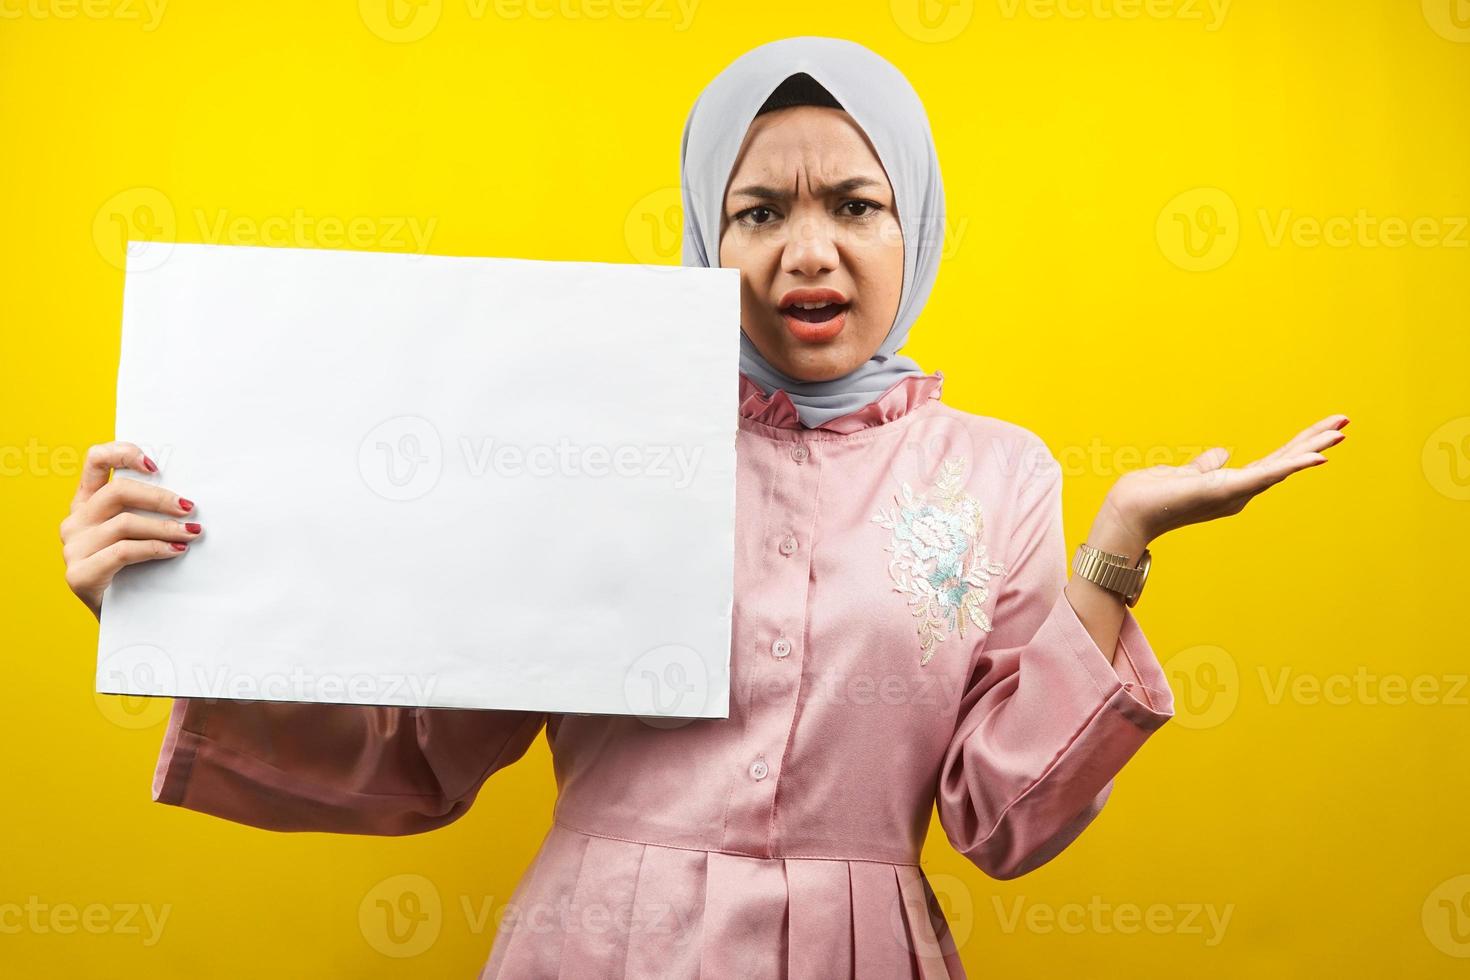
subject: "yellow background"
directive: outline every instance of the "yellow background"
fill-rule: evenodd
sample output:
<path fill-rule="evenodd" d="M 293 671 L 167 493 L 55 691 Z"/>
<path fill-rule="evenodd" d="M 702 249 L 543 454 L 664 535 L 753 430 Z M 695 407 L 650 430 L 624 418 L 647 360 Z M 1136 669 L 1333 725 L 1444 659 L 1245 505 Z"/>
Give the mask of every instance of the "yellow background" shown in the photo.
<path fill-rule="evenodd" d="M 444 254 L 678 263 L 677 151 L 684 117 L 700 87 L 741 51 L 783 35 L 836 34 L 868 44 L 906 72 L 928 105 L 947 184 L 950 236 L 943 272 L 907 353 L 947 374 L 946 400 L 1036 430 L 1067 467 L 1066 521 L 1074 543 L 1119 472 L 1220 444 L 1244 464 L 1330 412 L 1353 418 L 1331 461 L 1268 491 L 1237 517 L 1172 533 L 1154 544 L 1156 570 L 1138 615 L 1169 670 L 1180 711 L 1127 768 L 1105 813 L 1062 858 L 1012 883 L 987 880 L 933 830 L 923 858 L 975 976 L 1462 976 L 1470 963 L 1470 864 L 1464 556 L 1470 543 L 1469 181 L 1470 7 L 1460 0 L 1299 0 L 1295 2 L 930 0 L 833 4 L 649 0 L 422 0 L 247 3 L 165 0 L 0 0 L 0 307 L 4 341 L 0 434 L 4 515 L 5 813 L 0 841 L 0 973 L 9 976 L 473 976 L 489 953 L 494 921 L 547 825 L 554 790 L 545 743 L 492 780 L 468 816 L 440 832 L 404 839 L 270 834 L 152 803 L 148 791 L 166 707 L 92 695 L 96 623 L 64 587 L 57 535 L 86 445 L 111 438 L 122 282 L 120 232 L 179 240 L 421 250 Z M 406 887 L 438 895 L 440 911 L 408 945 L 394 945 L 371 910 Z M 43 904 L 39 925 L 3 912 Z M 169 916 L 150 938 L 142 909 Z M 329 507 L 302 509 L 304 533 Z"/>

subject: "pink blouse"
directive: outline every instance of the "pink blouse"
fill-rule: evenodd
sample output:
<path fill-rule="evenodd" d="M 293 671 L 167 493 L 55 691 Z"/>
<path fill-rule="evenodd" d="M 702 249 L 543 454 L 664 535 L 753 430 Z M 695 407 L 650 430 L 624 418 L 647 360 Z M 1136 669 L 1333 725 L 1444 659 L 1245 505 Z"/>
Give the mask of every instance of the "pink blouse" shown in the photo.
<path fill-rule="evenodd" d="M 950 843 L 991 877 L 1014 878 L 1057 856 L 1095 818 L 1111 792 L 1114 774 L 1173 713 L 1172 695 L 1155 654 L 1128 609 L 1113 663 L 1098 649 L 1063 593 L 1069 553 L 1062 523 L 1060 465 L 1039 438 L 1021 426 L 956 410 L 939 400 L 943 374 L 904 378 L 869 406 L 814 429 L 804 428 L 784 391 L 768 397 L 742 375 L 737 453 L 737 538 L 729 719 L 655 722 L 624 716 L 190 700 L 175 701 L 153 782 L 154 799 L 271 830 L 397 835 L 428 831 L 461 817 L 492 773 L 518 760 L 545 727 L 559 791 L 552 825 L 512 898 L 482 978 L 957 978 L 965 972 L 918 859 L 934 806 Z"/>

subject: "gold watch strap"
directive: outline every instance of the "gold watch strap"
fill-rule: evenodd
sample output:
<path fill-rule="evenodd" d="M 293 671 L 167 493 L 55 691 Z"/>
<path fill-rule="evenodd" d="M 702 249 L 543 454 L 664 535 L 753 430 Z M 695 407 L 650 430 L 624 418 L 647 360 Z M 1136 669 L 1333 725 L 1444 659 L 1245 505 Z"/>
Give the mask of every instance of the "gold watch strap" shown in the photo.
<path fill-rule="evenodd" d="M 1149 567 L 1151 557 L 1148 548 L 1144 550 L 1135 566 L 1127 556 L 1107 552 L 1083 543 L 1078 548 L 1073 563 L 1073 572 L 1104 588 L 1123 597 L 1127 605 L 1132 606 L 1136 601 Z"/>

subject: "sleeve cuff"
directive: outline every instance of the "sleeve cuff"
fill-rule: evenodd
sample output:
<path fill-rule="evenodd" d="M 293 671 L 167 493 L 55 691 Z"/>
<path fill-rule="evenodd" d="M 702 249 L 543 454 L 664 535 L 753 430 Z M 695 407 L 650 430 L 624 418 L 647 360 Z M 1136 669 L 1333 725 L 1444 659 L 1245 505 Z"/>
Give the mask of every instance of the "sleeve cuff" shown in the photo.
<path fill-rule="evenodd" d="M 1105 696 L 1121 690 L 1118 706 L 1129 718 L 1147 730 L 1155 730 L 1175 714 L 1173 695 L 1156 654 L 1144 634 L 1131 608 L 1125 608 L 1115 654 L 1111 663 L 1089 633 L 1066 597 L 1062 595 L 1059 603 L 1066 608 L 1061 617 L 1061 627 L 1076 655 L 1087 669 Z"/>
<path fill-rule="evenodd" d="M 193 744 L 186 740 L 181 744 L 186 719 L 196 726 L 200 720 L 198 710 L 192 718 L 187 717 L 196 703 L 194 699 L 176 698 L 173 703 L 152 781 L 151 793 L 153 801 L 173 805 L 180 805 L 184 797 L 194 756 Z"/>

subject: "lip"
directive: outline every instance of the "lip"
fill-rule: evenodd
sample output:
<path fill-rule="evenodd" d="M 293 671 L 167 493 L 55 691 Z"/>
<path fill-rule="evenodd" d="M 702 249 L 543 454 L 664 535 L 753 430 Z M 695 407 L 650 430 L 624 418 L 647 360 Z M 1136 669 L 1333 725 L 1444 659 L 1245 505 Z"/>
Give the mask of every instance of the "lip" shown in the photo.
<path fill-rule="evenodd" d="M 838 290 L 825 287 L 803 287 L 791 290 L 784 294 L 777 305 L 779 310 L 800 302 L 821 302 L 845 305 L 849 303 L 848 297 Z"/>
<path fill-rule="evenodd" d="M 781 299 L 777 309 L 789 333 L 797 340 L 804 343 L 826 343 L 836 338 L 844 329 L 849 301 L 846 295 L 835 289 L 823 287 L 803 287 L 788 291 Z M 832 319 L 821 322 L 812 322 L 801 319 L 786 312 L 787 308 L 798 303 L 822 303 L 844 306 Z"/>
<path fill-rule="evenodd" d="M 803 287 L 790 290 L 782 296 L 778 305 L 778 311 L 789 333 L 801 343 L 822 343 L 831 341 L 839 335 L 845 326 L 847 309 L 843 309 L 830 320 L 818 323 L 806 321 L 785 312 L 788 307 L 798 303 L 822 303 L 846 306 L 851 305 L 848 297 L 840 291 L 829 287 Z"/>

